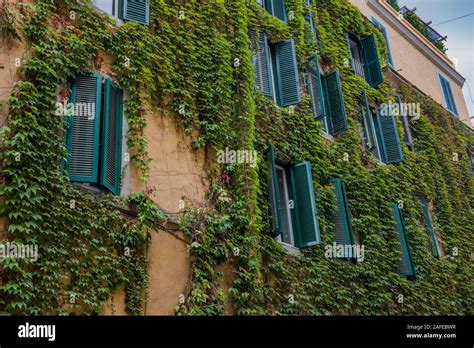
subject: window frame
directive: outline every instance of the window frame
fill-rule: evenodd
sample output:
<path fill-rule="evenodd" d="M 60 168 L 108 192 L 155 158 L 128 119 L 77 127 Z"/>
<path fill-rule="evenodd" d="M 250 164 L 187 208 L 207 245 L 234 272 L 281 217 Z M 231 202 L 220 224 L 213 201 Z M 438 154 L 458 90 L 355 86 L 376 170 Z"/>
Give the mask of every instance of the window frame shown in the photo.
<path fill-rule="evenodd" d="M 119 5 L 120 0 L 111 0 L 113 1 L 112 6 L 112 12 L 114 13 L 110 13 L 107 11 L 98 6 L 97 2 L 99 1 L 97 0 L 92 0 L 92 4 L 93 8 L 97 9 L 97 10 L 102 12 L 106 14 L 110 17 L 120 21 L 122 20 L 119 17 L 119 9 L 120 3 Z"/>
<path fill-rule="evenodd" d="M 283 244 L 287 245 L 291 247 L 297 248 L 295 240 L 296 240 L 294 233 L 294 220 L 292 212 L 289 205 L 292 200 L 292 193 L 289 175 L 288 170 L 289 172 L 288 165 L 281 161 L 277 160 L 275 167 L 276 171 L 280 171 L 283 175 L 283 189 L 284 197 L 280 197 L 280 207 L 285 213 L 288 223 L 288 229 L 287 233 L 290 237 L 290 241 L 285 241 L 283 237 L 284 233 L 283 229 L 284 223 L 282 225 L 282 232 L 277 236 L 277 240 Z M 283 215 L 282 217 L 282 222 L 283 222 Z M 277 179 L 278 181 L 278 174 Z"/>
<path fill-rule="evenodd" d="M 455 116 L 455 117 L 459 119 L 459 113 L 454 95 L 452 90 L 451 83 L 440 71 L 437 71 L 438 78 L 445 105 L 445 109 Z M 445 91 L 445 89 L 443 86 L 443 81 L 445 82 L 444 86 L 449 89 Z M 450 105 L 452 101 L 452 105 L 450 107 Z M 453 110 L 450 110 L 452 106 Z M 448 93 L 448 95 L 445 94 Z M 451 98 L 452 100 L 449 99 Z"/>

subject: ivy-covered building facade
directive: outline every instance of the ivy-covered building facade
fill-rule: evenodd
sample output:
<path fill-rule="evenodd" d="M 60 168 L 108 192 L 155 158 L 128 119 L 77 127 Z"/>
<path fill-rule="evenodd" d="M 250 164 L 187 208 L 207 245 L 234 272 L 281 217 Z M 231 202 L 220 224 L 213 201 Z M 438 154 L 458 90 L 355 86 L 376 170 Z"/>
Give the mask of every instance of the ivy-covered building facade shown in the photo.
<path fill-rule="evenodd" d="M 464 80 L 444 53 L 428 42 L 385 0 L 361 1 L 337 0 L 127 1 L 127 0 L 5 1 L 0 11 L 2 50 L 0 57 L 1 154 L 2 162 L 0 312 L 14 314 L 339 315 L 472 314 L 472 235 L 474 228 L 473 133 L 461 91 Z"/>

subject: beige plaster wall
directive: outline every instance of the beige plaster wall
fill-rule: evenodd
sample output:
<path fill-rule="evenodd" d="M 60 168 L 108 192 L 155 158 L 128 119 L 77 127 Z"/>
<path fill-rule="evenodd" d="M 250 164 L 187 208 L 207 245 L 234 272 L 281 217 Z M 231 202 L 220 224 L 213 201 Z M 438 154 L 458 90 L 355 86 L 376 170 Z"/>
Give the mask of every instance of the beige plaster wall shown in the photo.
<path fill-rule="evenodd" d="M 357 6 L 362 13 L 370 20 L 374 17 L 385 26 L 388 33 L 394 65 L 394 69 L 405 78 L 444 107 L 446 106 L 443 95 L 437 72 L 439 71 L 443 76 L 449 80 L 455 100 L 460 119 L 471 127 L 471 125 L 467 108 L 462 91 L 462 86 L 458 84 L 447 76 L 446 72 L 444 71 L 414 46 L 398 31 L 391 25 L 380 17 L 368 4 L 366 0 L 350 0 L 353 4 Z"/>

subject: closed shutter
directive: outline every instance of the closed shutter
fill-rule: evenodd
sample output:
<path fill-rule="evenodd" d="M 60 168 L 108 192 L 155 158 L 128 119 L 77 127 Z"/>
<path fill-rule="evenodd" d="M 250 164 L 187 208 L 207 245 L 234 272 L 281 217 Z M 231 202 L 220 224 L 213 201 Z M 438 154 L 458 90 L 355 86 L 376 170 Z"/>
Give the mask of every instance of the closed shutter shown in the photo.
<path fill-rule="evenodd" d="M 293 211 L 295 231 L 295 243 L 297 247 L 303 248 L 312 246 L 321 242 L 319 224 L 317 214 L 316 200 L 315 196 L 313 178 L 312 180 L 311 166 L 309 162 L 303 162 L 291 167 L 291 181 L 294 198 L 294 211 Z"/>
<path fill-rule="evenodd" d="M 404 158 L 396 123 L 395 117 L 393 114 L 392 110 L 387 110 L 387 115 L 381 115 L 379 111 L 376 118 L 376 128 L 378 132 L 380 149 L 381 159 L 383 162 L 388 164 L 392 163 L 401 162 Z"/>
<path fill-rule="evenodd" d="M 326 99 L 330 118 L 331 128 L 331 135 L 337 135 L 347 130 L 348 126 L 347 116 L 345 108 L 341 84 L 340 79 L 339 71 L 337 69 L 323 77 L 324 81 Z"/>
<path fill-rule="evenodd" d="M 453 94 L 451 88 L 450 83 L 447 79 L 440 75 L 439 76 L 439 77 L 443 93 L 443 94 L 446 104 L 447 109 L 453 113 L 457 116 L 458 114 Z"/>
<path fill-rule="evenodd" d="M 413 149 L 413 138 L 411 130 L 410 123 L 408 118 L 408 114 L 402 112 L 401 111 L 399 116 L 402 122 L 404 129 L 404 143 L 411 149 Z M 396 96 L 396 101 L 399 107 L 399 110 L 402 110 L 402 102 L 399 96 Z"/>
<path fill-rule="evenodd" d="M 120 188 L 122 149 L 122 128 L 123 104 L 122 106 L 123 95 L 122 90 L 118 88 L 107 78 L 105 85 L 105 90 L 103 127 L 103 131 L 101 158 L 101 184 L 110 190 L 114 195 L 120 195 Z"/>
<path fill-rule="evenodd" d="M 391 45 L 389 40 L 389 36 L 386 29 L 384 25 L 379 22 L 378 20 L 373 17 L 372 18 L 372 22 L 379 28 L 383 35 L 385 39 L 387 47 L 388 53 L 388 61 L 391 67 L 395 67 L 394 66 L 391 49 Z"/>
<path fill-rule="evenodd" d="M 275 44 L 274 49 L 274 62 L 276 79 L 277 101 L 278 105 L 282 107 L 296 104 L 301 101 L 300 88 L 298 73 L 298 70 L 294 39 Z"/>
<path fill-rule="evenodd" d="M 317 56 L 316 55 L 311 59 L 309 61 L 307 67 L 307 80 L 308 92 L 311 97 L 311 99 L 313 114 L 320 121 L 325 115 L 325 110 L 324 97 L 320 71 L 319 69 Z"/>
<path fill-rule="evenodd" d="M 399 244 L 397 248 L 401 253 L 399 265 L 399 273 L 406 276 L 414 276 L 414 269 L 410 251 L 409 246 L 402 210 L 398 206 L 396 203 L 392 203 L 393 215 L 395 220 L 395 224 L 397 232 L 397 237 Z"/>
<path fill-rule="evenodd" d="M 270 51 L 268 43 L 268 38 L 266 33 L 262 30 L 257 33 L 254 28 L 250 32 L 250 36 L 252 44 L 253 56 L 253 60 L 255 75 L 255 79 L 258 90 L 268 97 L 273 98 L 273 81 L 271 73 Z"/>
<path fill-rule="evenodd" d="M 334 190 L 336 197 L 336 210 L 333 219 L 335 234 L 334 238 L 334 242 L 339 245 L 354 245 L 354 239 L 352 229 L 350 214 L 347 201 L 345 185 L 343 181 L 339 179 L 332 179 L 330 184 L 334 186 Z"/>
<path fill-rule="evenodd" d="M 428 247 L 433 256 L 439 258 L 441 255 L 439 243 L 436 236 L 433 225 L 431 217 L 429 210 L 428 204 L 424 196 L 420 196 L 420 201 L 422 205 L 423 212 L 425 224 L 426 224 L 425 228 L 426 228 L 429 235 L 430 241 L 428 245 Z"/>
<path fill-rule="evenodd" d="M 282 220 L 280 210 L 281 204 L 281 200 L 278 187 L 276 168 L 276 158 L 274 146 L 270 145 L 266 155 L 266 158 L 269 170 L 268 187 L 268 195 L 271 207 L 272 217 L 272 235 L 275 237 L 282 233 Z"/>
<path fill-rule="evenodd" d="M 379 57 L 377 51 L 374 35 L 373 34 L 361 41 L 364 59 L 364 70 L 366 79 L 369 84 L 373 87 L 377 86 L 383 82 L 383 77 L 380 65 Z"/>
<path fill-rule="evenodd" d="M 67 165 L 70 178 L 71 181 L 97 183 L 98 179 L 99 146 L 102 85 L 102 76 L 98 73 L 92 74 L 80 74 L 72 84 L 72 91 L 70 103 L 74 104 L 76 112 L 71 119 L 68 135 L 68 160 Z"/>
<path fill-rule="evenodd" d="M 120 7 L 120 18 L 124 20 L 138 22 L 136 23 L 148 25 L 150 20 L 150 4 L 149 0 L 120 0 L 119 9 Z"/>
<path fill-rule="evenodd" d="M 265 2 L 265 6 L 268 12 L 286 23 L 288 22 L 287 13 L 285 4 L 285 0 L 266 0 Z"/>

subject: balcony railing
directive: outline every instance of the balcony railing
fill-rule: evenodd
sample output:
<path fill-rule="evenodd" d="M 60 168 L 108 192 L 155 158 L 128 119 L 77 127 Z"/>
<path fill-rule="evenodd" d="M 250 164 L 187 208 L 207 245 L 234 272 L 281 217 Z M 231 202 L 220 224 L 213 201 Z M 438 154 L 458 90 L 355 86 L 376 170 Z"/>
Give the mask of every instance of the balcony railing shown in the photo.
<path fill-rule="evenodd" d="M 363 63 L 356 59 L 352 59 L 352 67 L 356 74 L 364 78 L 365 80 L 365 75 Z"/>

